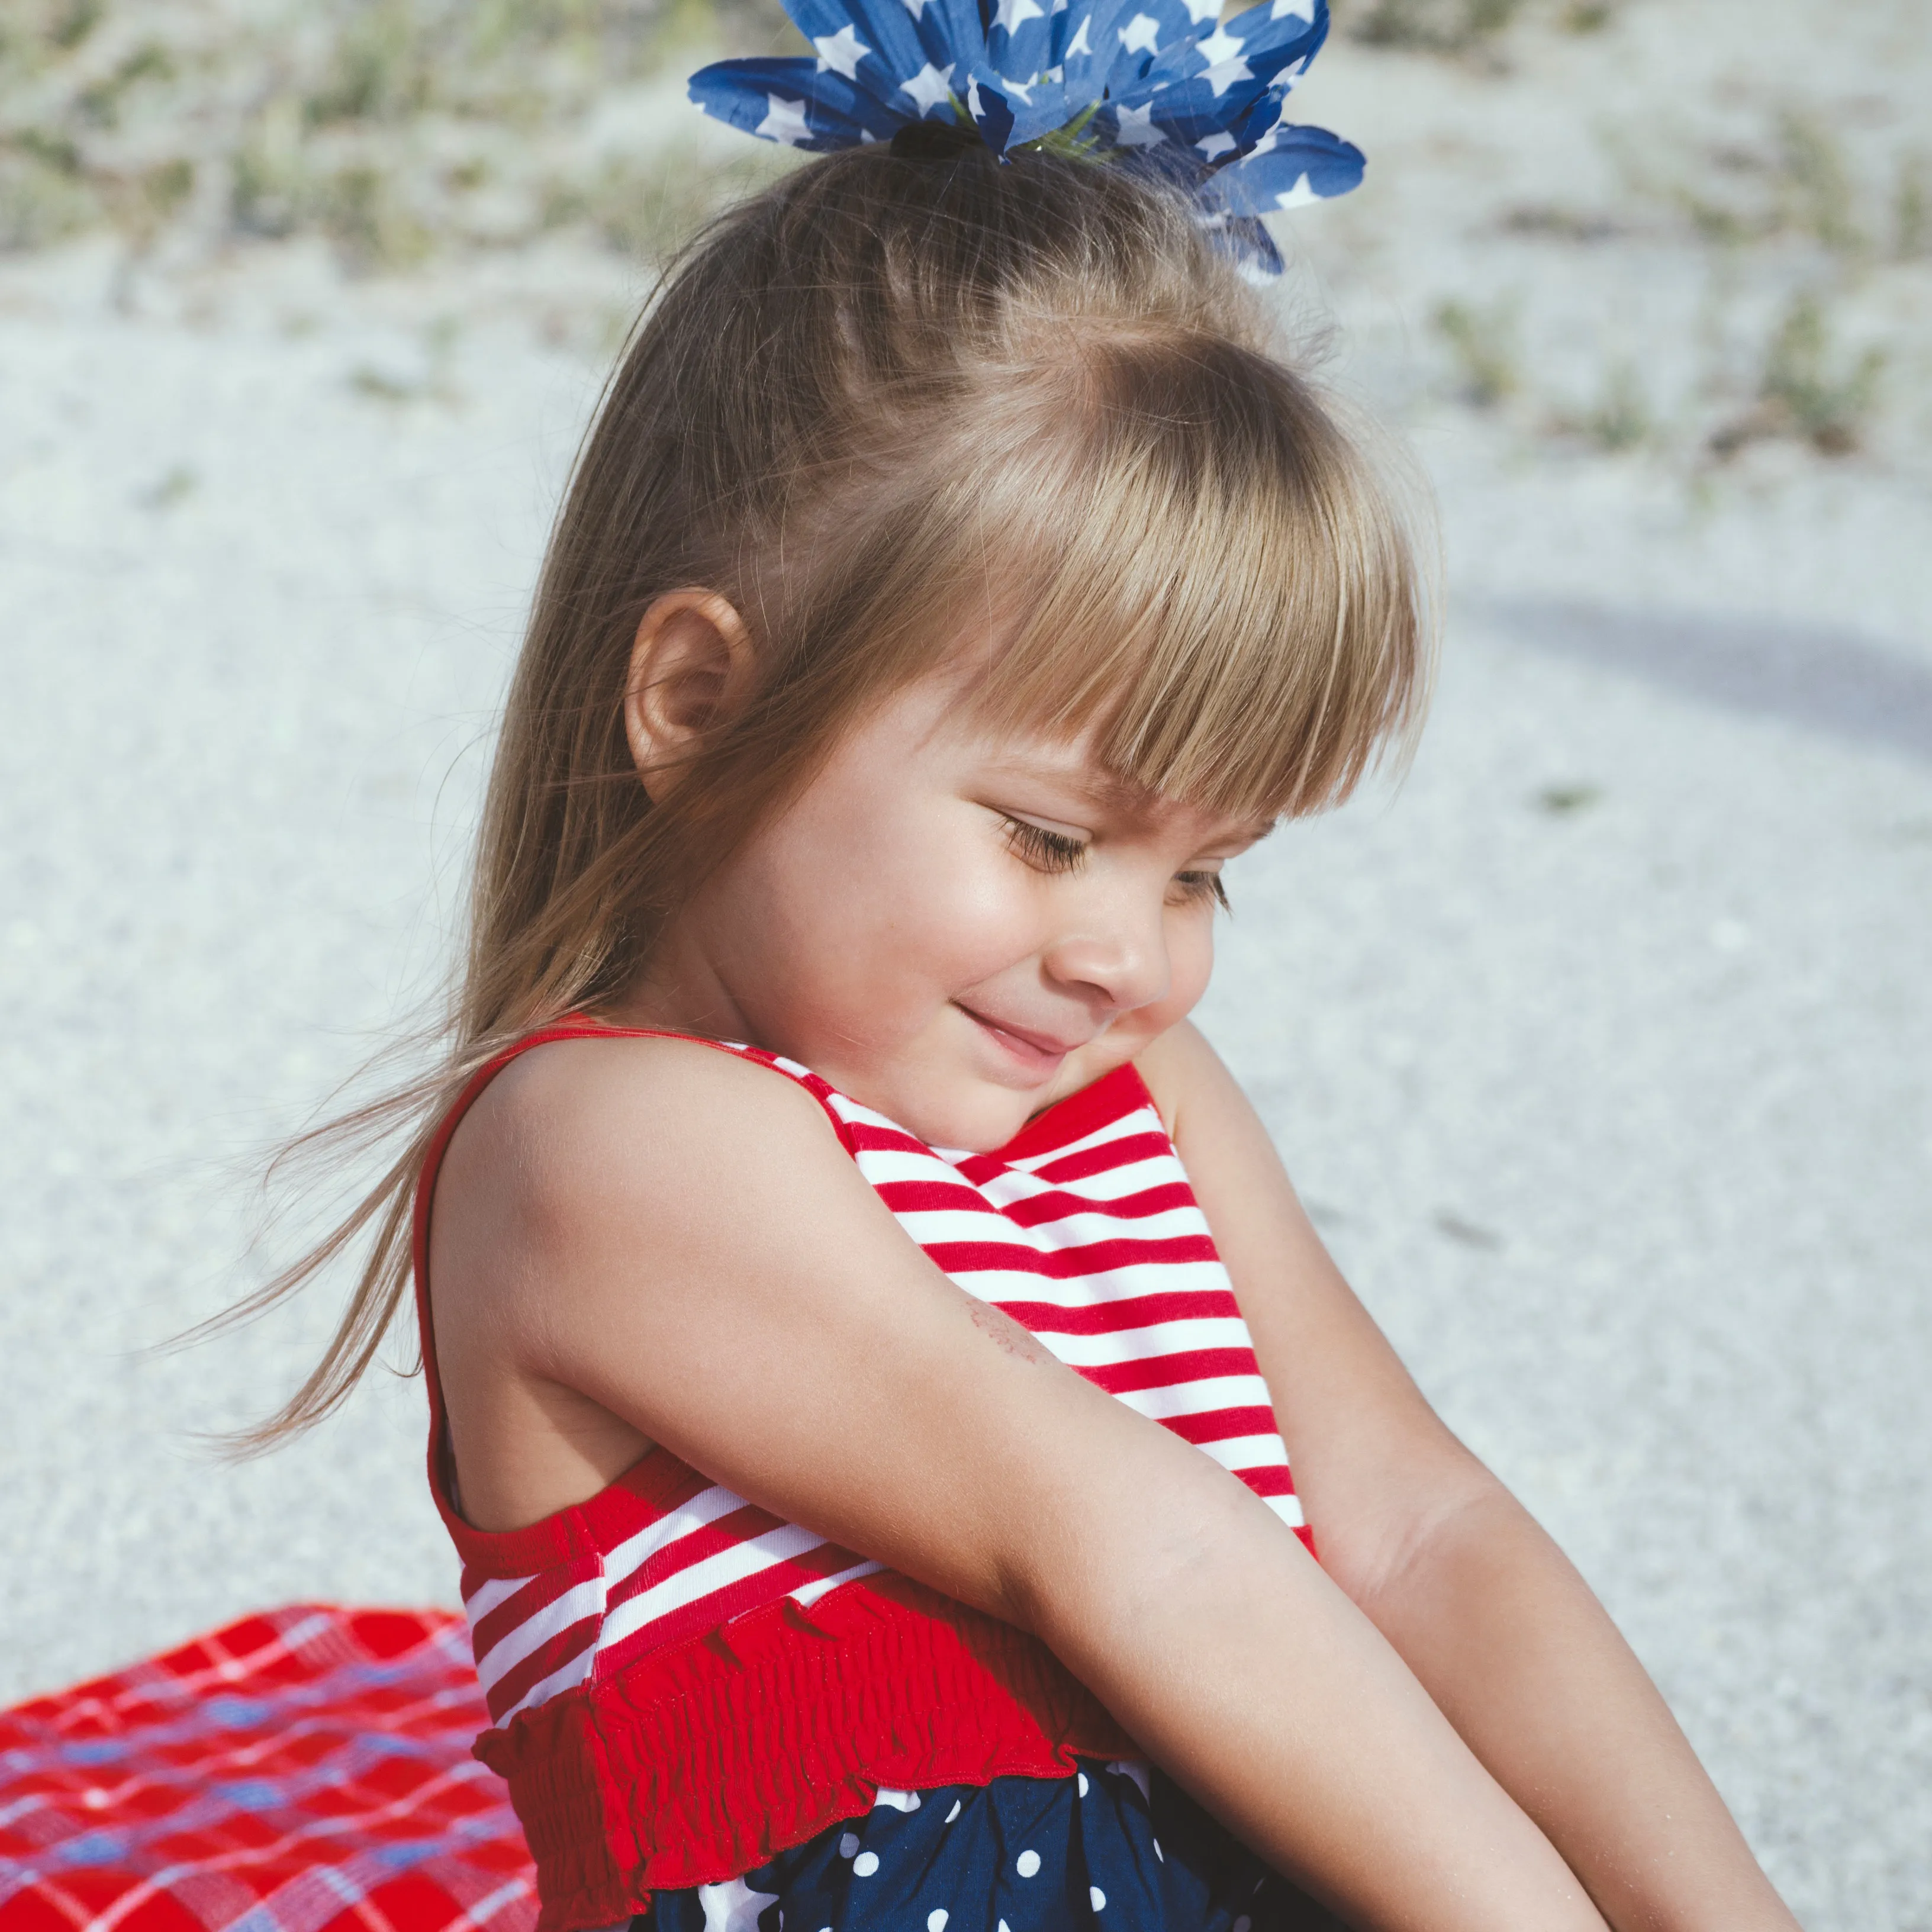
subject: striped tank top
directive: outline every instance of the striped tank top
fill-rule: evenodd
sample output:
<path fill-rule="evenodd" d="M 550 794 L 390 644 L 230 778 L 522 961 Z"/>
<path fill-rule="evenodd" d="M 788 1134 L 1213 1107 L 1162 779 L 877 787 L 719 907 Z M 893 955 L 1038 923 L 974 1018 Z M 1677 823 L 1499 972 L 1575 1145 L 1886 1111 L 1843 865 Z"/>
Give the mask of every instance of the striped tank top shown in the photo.
<path fill-rule="evenodd" d="M 760 1509 L 658 1448 L 586 1502 L 513 1532 L 477 1532 L 451 1502 L 427 1290 L 428 1215 L 436 1172 L 454 1126 L 488 1081 L 515 1054 L 552 1040 L 619 1035 L 599 1022 L 572 1019 L 528 1036 L 478 1073 L 443 1122 L 428 1157 L 417 1199 L 416 1276 L 431 1412 L 430 1485 L 464 1563 L 461 1586 L 491 1723 L 478 1754 L 505 1774 L 537 1861 L 544 1932 L 608 1924 L 645 1907 L 652 1888 L 721 1881 L 871 1805 L 874 1790 L 1069 1774 L 1077 1756 L 1130 1756 L 1132 1744 L 1036 1640 Z M 1221 1463 L 1307 1540 L 1284 1448 L 1246 1325 L 1176 1150 L 1136 1069 L 1124 1066 L 1039 1116 L 994 1154 L 936 1150 L 796 1064 L 751 1047 L 723 1046 L 811 1091 L 854 1162 L 910 1238 L 961 1288 L 1018 1320 L 1068 1366 Z"/>

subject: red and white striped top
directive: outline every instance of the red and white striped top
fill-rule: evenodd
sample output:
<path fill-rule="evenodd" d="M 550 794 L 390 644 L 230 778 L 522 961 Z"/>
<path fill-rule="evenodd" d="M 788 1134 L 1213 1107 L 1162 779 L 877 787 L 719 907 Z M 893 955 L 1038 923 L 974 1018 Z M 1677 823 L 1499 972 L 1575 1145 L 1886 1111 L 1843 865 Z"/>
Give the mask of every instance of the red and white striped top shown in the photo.
<path fill-rule="evenodd" d="M 1282 1442 L 1245 1323 L 1183 1166 L 1138 1072 L 1125 1066 L 1039 1116 L 997 1154 L 938 1150 L 794 1063 L 753 1048 L 732 1048 L 803 1084 L 818 1099 L 862 1173 L 914 1241 L 965 1292 L 1004 1310 L 1089 1381 L 1199 1448 L 1240 1479 L 1306 1540 Z M 490 1716 L 498 1726 L 572 1688 L 604 1679 L 643 1657 L 785 1597 L 804 1606 L 883 1567 L 775 1517 L 658 1449 L 590 1502 L 520 1532 L 484 1534 L 461 1522 L 435 1485 L 464 1561 L 462 1588 Z M 579 1022 L 526 1042 L 608 1030 Z"/>

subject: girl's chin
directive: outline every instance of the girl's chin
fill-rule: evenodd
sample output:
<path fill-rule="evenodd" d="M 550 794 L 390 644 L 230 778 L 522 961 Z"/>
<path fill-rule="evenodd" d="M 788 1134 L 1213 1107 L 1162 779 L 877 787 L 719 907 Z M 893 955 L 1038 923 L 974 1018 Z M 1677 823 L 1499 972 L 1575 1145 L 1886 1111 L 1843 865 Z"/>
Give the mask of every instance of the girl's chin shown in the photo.
<path fill-rule="evenodd" d="M 992 1153 L 1012 1140 L 1043 1102 L 1011 1090 L 988 1092 L 982 1082 L 978 1092 L 962 1092 L 949 1100 L 932 1096 L 916 1109 L 916 1120 L 895 1116 L 901 1124 L 932 1148 L 968 1153 Z"/>
<path fill-rule="evenodd" d="M 1050 1084 L 1026 1090 L 988 1078 L 974 1069 L 962 1069 L 944 1078 L 935 1078 L 929 1069 L 904 1082 L 883 1083 L 880 1098 L 866 1102 L 932 1148 L 962 1152 L 991 1153 L 1005 1145 L 1018 1135 L 1031 1117 L 1060 1096 Z M 866 1101 L 865 1095 L 854 1092 L 852 1097 Z"/>
<path fill-rule="evenodd" d="M 1075 1066 L 1085 1056 L 1016 1050 L 996 1030 L 962 1014 L 952 1016 L 961 1023 L 944 1036 L 915 1042 L 903 1054 L 883 1054 L 866 1066 L 832 1060 L 816 1067 L 833 1085 L 932 1147 L 966 1152 L 993 1152 L 1016 1138 L 1030 1119 L 1092 1077 Z"/>

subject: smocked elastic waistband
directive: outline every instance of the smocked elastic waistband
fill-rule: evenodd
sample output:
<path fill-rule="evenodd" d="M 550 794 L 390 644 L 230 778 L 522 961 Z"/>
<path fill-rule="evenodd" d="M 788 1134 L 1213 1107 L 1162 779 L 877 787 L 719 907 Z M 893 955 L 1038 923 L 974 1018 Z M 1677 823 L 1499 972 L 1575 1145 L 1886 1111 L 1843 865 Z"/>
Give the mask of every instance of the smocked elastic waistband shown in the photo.
<path fill-rule="evenodd" d="M 766 1606 L 709 1634 L 558 1696 L 479 1738 L 476 1755 L 505 1778 L 537 1865 L 541 1932 L 608 1926 L 646 1908 L 652 1890 L 721 1882 L 872 1808 L 877 1790 L 981 1784 L 1005 1776 L 1066 1777 L 1079 1756 L 1119 1759 L 1136 1749 L 1097 1701 L 1031 1636 L 894 1575 L 845 1585 L 806 1611 L 788 1601 Z"/>

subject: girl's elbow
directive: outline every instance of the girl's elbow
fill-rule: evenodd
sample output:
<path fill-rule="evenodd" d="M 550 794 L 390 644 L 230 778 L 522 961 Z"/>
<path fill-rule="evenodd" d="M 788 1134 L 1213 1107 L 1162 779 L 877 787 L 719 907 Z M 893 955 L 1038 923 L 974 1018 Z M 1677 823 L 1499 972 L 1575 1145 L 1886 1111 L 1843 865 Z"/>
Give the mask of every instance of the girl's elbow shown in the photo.
<path fill-rule="evenodd" d="M 1482 1536 L 1500 1517 L 1520 1518 L 1521 1507 L 1502 1483 L 1472 1456 L 1463 1456 L 1426 1472 L 1378 1508 L 1361 1508 L 1322 1543 L 1323 1567 L 1348 1597 L 1363 1609 L 1400 1595 L 1414 1585 L 1446 1546 L 1469 1536 Z"/>

